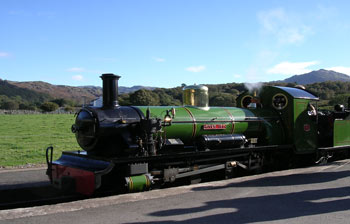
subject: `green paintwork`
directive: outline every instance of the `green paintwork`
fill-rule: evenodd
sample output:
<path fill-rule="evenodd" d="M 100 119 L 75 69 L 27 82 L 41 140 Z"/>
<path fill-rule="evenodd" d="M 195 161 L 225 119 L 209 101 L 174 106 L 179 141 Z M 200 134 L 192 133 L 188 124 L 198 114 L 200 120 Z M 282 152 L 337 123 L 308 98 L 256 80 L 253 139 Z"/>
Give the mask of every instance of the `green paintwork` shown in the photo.
<path fill-rule="evenodd" d="M 247 112 L 249 117 L 254 115 L 248 111 L 244 112 L 243 110 L 235 108 L 209 108 L 208 110 L 204 110 L 194 107 L 169 107 L 165 106 L 163 107 L 138 107 L 145 115 L 147 108 L 149 108 L 151 113 L 151 118 L 156 118 L 163 119 L 166 114 L 166 110 L 171 110 L 169 109 L 174 108 L 176 113 L 174 117 L 170 126 L 163 127 L 163 131 L 164 137 L 169 138 L 178 138 L 182 140 L 185 144 L 191 144 L 193 139 L 201 135 L 208 134 L 228 134 L 232 133 L 232 121 L 235 120 L 244 121 L 246 117 Z M 248 130 L 248 124 L 245 122 L 236 122 L 234 126 L 233 133 L 241 133 Z M 226 128 L 222 130 L 203 130 L 203 124 L 222 124 L 226 125 Z"/>
<path fill-rule="evenodd" d="M 129 192 L 136 192 L 143 191 L 149 189 L 151 184 L 149 178 L 145 175 L 141 175 L 137 176 L 127 177 L 128 179 L 128 188 Z"/>
<path fill-rule="evenodd" d="M 337 146 L 350 145 L 350 135 L 349 137 L 350 129 L 350 120 L 335 120 L 334 123 L 334 138 L 333 143 L 334 141 L 334 146 Z"/>
<path fill-rule="evenodd" d="M 282 143 L 287 144 L 294 145 L 295 152 L 299 154 L 307 153 L 311 153 L 315 151 L 317 147 L 317 126 L 315 117 L 309 116 L 307 112 L 309 103 L 313 103 L 318 100 L 318 98 L 303 90 L 293 88 L 283 87 L 266 86 L 258 91 L 258 98 L 261 103 L 261 107 L 269 111 L 275 111 L 280 118 L 279 120 L 271 121 L 269 123 L 276 126 L 275 122 L 279 122 L 281 127 L 272 128 L 271 130 L 280 130 L 280 134 L 273 133 L 271 138 L 283 138 Z M 286 99 L 286 106 L 279 109 L 274 106 L 273 102 L 274 96 L 284 96 Z M 242 107 L 242 103 L 245 97 L 249 96 L 253 97 L 252 93 L 247 92 L 237 97 L 237 104 Z M 304 130 L 304 125 L 310 126 L 310 129 L 306 128 Z M 263 116 L 260 113 L 259 116 Z"/>
<path fill-rule="evenodd" d="M 311 101 L 307 99 L 294 99 L 294 136 L 294 140 L 297 153 L 307 153 L 315 151 L 317 147 L 318 142 L 317 129 L 316 118 L 312 119 L 312 116 L 308 115 L 308 105 Z"/>
<path fill-rule="evenodd" d="M 139 108 L 145 115 L 147 108 L 149 108 L 151 113 L 151 117 L 156 118 L 163 119 L 166 114 L 166 110 L 175 109 L 176 114 L 170 126 L 163 127 L 163 138 L 179 138 L 187 145 L 191 145 L 196 138 L 202 135 L 233 134 L 244 134 L 248 138 L 258 138 L 259 143 L 264 144 L 276 144 L 281 143 L 281 127 L 275 123 L 270 124 L 271 121 L 275 121 L 277 119 L 277 115 L 265 110 L 258 110 L 254 111 L 240 108 L 230 107 L 211 107 L 205 110 L 194 107 L 172 107 L 168 106 L 158 107 L 140 107 Z M 204 125 L 209 125 L 211 124 L 222 124 L 226 126 L 226 128 L 221 130 L 216 129 L 212 130 L 204 130 Z"/>
<path fill-rule="evenodd" d="M 239 107 L 211 107 L 206 109 L 188 106 L 184 107 L 173 107 L 169 106 L 157 107 L 151 107 L 143 106 L 137 107 L 145 114 L 148 107 L 150 109 L 152 118 L 158 118 L 163 120 L 168 110 L 175 109 L 176 113 L 170 126 L 163 127 L 162 132 L 164 138 L 173 138 L 180 139 L 187 145 L 192 145 L 196 138 L 202 135 L 233 134 L 243 134 L 247 139 L 256 138 L 258 146 L 275 145 L 294 145 L 295 153 L 302 154 L 315 152 L 318 142 L 316 118 L 308 114 L 308 105 L 318 100 L 317 97 L 306 91 L 294 88 L 265 86 L 257 92 L 258 96 L 254 97 L 254 94 L 247 93 L 240 95 L 237 99 L 237 103 Z M 251 96 L 257 106 L 256 107 L 238 108 L 243 107 L 242 103 L 246 96 Z M 224 125 L 225 129 L 204 130 L 203 126 L 211 124 Z"/>
<path fill-rule="evenodd" d="M 285 138 L 286 140 L 285 134 L 281 120 L 278 113 L 275 113 L 277 112 L 273 110 L 261 109 L 251 109 L 256 115 L 258 117 L 263 121 L 261 124 L 264 127 L 261 132 L 257 133 L 259 134 L 259 144 L 262 145 L 281 145 L 285 144 Z"/>

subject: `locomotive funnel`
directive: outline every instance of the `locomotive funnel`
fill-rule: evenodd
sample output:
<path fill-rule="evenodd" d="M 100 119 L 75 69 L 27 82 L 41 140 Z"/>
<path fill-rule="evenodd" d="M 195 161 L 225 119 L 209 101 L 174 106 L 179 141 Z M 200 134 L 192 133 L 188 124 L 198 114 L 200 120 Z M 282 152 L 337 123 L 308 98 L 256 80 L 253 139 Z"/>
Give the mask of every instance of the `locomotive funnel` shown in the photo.
<path fill-rule="evenodd" d="M 103 108 L 114 108 L 118 106 L 118 81 L 120 77 L 120 76 L 112 74 L 113 73 L 108 73 L 106 74 L 102 74 L 102 76 L 100 76 L 103 81 Z"/>

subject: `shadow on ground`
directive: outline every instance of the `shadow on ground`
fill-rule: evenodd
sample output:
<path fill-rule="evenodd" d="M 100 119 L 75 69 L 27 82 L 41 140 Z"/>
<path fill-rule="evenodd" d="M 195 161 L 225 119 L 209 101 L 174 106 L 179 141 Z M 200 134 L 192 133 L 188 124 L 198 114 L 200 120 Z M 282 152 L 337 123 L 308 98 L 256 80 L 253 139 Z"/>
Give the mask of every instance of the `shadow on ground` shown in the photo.
<path fill-rule="evenodd" d="M 350 170 L 345 171 L 325 172 L 310 173 L 302 174 L 292 174 L 284 176 L 277 176 L 267 177 L 251 180 L 245 181 L 238 183 L 232 183 L 227 185 L 221 186 L 206 186 L 194 188 L 193 190 L 196 191 L 212 190 L 225 188 L 230 187 L 266 187 L 287 186 L 306 185 L 311 184 L 324 183 L 329 182 L 348 177 L 350 177 Z"/>
<path fill-rule="evenodd" d="M 163 219 L 157 223 L 217 223 L 221 222 L 226 223 L 242 223 L 264 222 L 307 216 L 336 212 L 341 211 L 346 211 L 350 209 L 350 186 L 345 187 L 311 190 L 307 190 L 299 192 L 259 196 L 246 197 L 206 202 L 203 206 L 198 207 L 171 209 L 155 212 L 147 215 Z M 350 177 L 350 171 L 338 171 L 336 172 L 326 172 L 302 174 L 293 174 L 285 176 L 269 177 L 246 181 L 239 183 L 232 183 L 225 186 L 214 186 L 194 188 L 194 191 L 202 191 L 215 190 L 223 188 L 248 187 L 261 187 L 290 186 L 323 183 L 345 178 Z M 226 213 L 217 214 L 212 210 L 222 208 Z M 177 220 L 187 219 L 183 221 L 172 221 Z M 234 212 L 227 212 L 227 209 L 231 210 Z M 181 216 L 187 216 L 182 219 Z M 200 217 L 195 216 L 204 215 Z M 211 214 L 205 215 L 207 213 Z"/>

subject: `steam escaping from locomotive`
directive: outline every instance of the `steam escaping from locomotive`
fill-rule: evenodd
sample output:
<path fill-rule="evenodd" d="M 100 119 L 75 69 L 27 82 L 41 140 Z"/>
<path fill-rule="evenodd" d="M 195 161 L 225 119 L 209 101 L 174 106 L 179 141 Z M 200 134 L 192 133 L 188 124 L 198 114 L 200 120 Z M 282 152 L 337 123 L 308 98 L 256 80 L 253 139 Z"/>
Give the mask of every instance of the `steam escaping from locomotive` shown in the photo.
<path fill-rule="evenodd" d="M 263 87 L 263 83 L 259 82 L 255 83 L 244 83 L 245 88 L 246 87 L 249 92 L 249 93 L 253 94 L 255 91 L 256 93 L 260 92 L 261 88 Z"/>

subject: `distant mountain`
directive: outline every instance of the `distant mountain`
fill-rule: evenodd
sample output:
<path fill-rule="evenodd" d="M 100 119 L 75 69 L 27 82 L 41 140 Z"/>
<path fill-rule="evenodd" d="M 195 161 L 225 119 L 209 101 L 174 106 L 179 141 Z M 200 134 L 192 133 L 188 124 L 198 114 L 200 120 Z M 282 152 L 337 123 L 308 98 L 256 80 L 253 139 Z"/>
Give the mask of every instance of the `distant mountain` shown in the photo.
<path fill-rule="evenodd" d="M 157 87 L 140 86 L 135 86 L 129 87 L 119 86 L 118 89 L 119 94 L 129 93 L 137 91 L 141 89 L 153 90 Z M 94 86 L 80 86 L 78 87 L 83 88 L 87 90 L 87 91 L 96 92 L 100 92 L 101 95 L 102 93 L 102 87 Z"/>
<path fill-rule="evenodd" d="M 101 89 L 95 88 L 84 88 L 76 87 L 61 85 L 54 85 L 44 82 L 40 81 L 28 82 L 20 82 L 8 81 L 8 83 L 19 88 L 25 89 L 48 95 L 49 95 L 53 98 L 57 98 L 55 99 L 62 98 L 72 100 L 78 103 L 88 102 L 96 98 L 101 95 L 102 92 Z"/>
<path fill-rule="evenodd" d="M 312 72 L 300 75 L 296 75 L 281 81 L 288 83 L 295 83 L 303 85 L 315 83 L 319 82 L 332 81 L 339 81 L 350 82 L 350 76 L 346 75 L 347 74 L 339 73 L 334 71 L 322 69 L 321 69 L 317 71 L 312 71 Z"/>
<path fill-rule="evenodd" d="M 141 89 L 153 90 L 157 88 L 157 87 L 142 86 L 138 85 L 138 86 L 127 87 L 119 86 L 119 90 L 118 90 L 120 94 L 133 92 L 137 91 Z"/>
<path fill-rule="evenodd" d="M 49 94 L 43 93 L 39 93 L 39 92 L 28 89 L 22 88 L 12 84 L 10 82 L 3 80 L 0 79 L 0 95 L 4 95 L 10 98 L 19 96 L 22 99 L 31 103 L 40 102 L 51 100 L 52 98 Z"/>
<path fill-rule="evenodd" d="M 30 95 L 29 92 L 38 94 L 44 98 L 51 98 L 55 99 L 62 98 L 72 100 L 78 103 L 88 102 L 97 98 L 102 95 L 102 87 L 94 86 L 82 86 L 76 87 L 61 85 L 54 85 L 44 82 L 40 81 L 26 82 L 4 81 L 0 81 L 2 83 L 8 84 L 5 91 L 5 87 L 1 86 L 0 95 L 8 95 L 9 97 L 9 92 L 14 94 L 17 92 L 27 92 L 23 95 Z M 152 90 L 156 87 L 139 86 L 127 87 L 119 86 L 119 92 L 120 94 L 133 92 L 142 89 L 147 89 Z"/>

